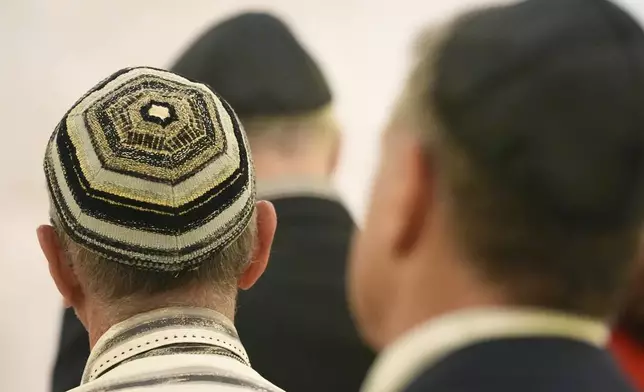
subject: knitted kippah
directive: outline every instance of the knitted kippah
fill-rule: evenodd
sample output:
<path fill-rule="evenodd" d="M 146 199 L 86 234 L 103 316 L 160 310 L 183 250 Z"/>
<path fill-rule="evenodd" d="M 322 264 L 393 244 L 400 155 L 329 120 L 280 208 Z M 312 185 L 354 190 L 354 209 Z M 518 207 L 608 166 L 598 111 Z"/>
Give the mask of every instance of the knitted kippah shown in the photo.
<path fill-rule="evenodd" d="M 230 245 L 248 225 L 254 210 L 255 194 L 254 170 L 245 134 L 236 115 L 228 104 L 208 87 L 163 70 L 141 67 L 121 70 L 101 82 L 82 97 L 66 114 L 58 125 L 48 144 L 44 164 L 52 207 L 52 218 L 75 242 L 112 261 L 141 269 L 161 271 L 180 271 L 197 267 L 202 261 Z"/>

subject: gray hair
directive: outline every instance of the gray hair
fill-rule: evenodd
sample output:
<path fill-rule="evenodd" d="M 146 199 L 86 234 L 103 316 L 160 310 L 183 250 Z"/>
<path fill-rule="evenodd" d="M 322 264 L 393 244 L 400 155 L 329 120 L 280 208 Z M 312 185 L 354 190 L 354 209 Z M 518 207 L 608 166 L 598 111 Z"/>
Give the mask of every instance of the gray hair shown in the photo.
<path fill-rule="evenodd" d="M 235 290 L 237 278 L 241 275 L 251 261 L 256 239 L 256 218 L 254 214 L 249 224 L 236 240 L 220 252 L 193 269 L 179 272 L 162 272 L 141 270 L 109 260 L 94 252 L 78 244 L 64 232 L 54 218 L 53 220 L 59 240 L 71 266 L 90 292 L 105 301 L 109 301 L 140 297 L 147 297 L 174 291 L 202 286 L 208 290 L 224 295 Z"/>
<path fill-rule="evenodd" d="M 267 144 L 287 151 L 296 147 L 301 142 L 317 138 L 329 139 L 335 137 L 339 132 L 339 127 L 337 119 L 331 106 L 328 105 L 320 109 L 310 112 L 294 115 L 253 117 L 247 118 L 242 118 L 242 123 L 251 142 L 256 141 L 261 141 L 262 145 Z"/>

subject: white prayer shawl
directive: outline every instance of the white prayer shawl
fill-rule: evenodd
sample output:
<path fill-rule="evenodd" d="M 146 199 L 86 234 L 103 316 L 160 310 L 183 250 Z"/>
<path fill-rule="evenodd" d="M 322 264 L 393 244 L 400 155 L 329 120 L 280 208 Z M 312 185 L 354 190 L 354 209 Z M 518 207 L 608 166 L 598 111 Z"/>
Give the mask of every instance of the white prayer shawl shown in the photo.
<path fill-rule="evenodd" d="M 113 327 L 97 342 L 90 355 L 83 377 L 81 386 L 71 391 L 76 392 L 146 392 L 155 391 L 169 392 L 230 391 L 283 392 L 252 369 L 247 355 L 231 322 L 218 313 L 207 309 L 187 308 L 165 308 L 133 317 Z"/>

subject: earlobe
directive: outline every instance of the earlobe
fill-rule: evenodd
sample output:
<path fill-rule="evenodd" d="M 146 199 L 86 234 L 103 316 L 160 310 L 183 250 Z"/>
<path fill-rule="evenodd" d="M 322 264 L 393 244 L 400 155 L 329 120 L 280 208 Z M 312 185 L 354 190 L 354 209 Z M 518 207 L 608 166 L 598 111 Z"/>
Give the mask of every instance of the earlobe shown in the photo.
<path fill-rule="evenodd" d="M 77 278 L 63 255 L 63 251 L 56 233 L 53 227 L 48 225 L 44 225 L 37 228 L 37 235 L 39 243 L 44 255 L 48 262 L 50 274 L 59 292 L 63 296 L 65 307 L 69 307 L 74 306 L 78 299 L 80 287 Z"/>
<path fill-rule="evenodd" d="M 254 249 L 251 262 L 246 269 L 238 281 L 238 287 L 243 290 L 251 288 L 264 272 L 267 266 L 269 260 L 271 248 L 277 224 L 277 219 L 274 207 L 269 201 L 259 201 L 256 205 L 257 231 L 255 248 Z"/>

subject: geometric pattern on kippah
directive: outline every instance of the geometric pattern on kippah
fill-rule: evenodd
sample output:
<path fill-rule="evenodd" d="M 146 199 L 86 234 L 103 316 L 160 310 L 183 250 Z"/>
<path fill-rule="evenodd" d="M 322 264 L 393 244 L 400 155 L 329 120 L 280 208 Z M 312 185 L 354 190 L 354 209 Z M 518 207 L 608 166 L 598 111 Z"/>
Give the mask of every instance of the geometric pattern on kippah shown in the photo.
<path fill-rule="evenodd" d="M 208 157 L 221 152 L 225 141 L 218 119 L 209 117 L 207 113 L 217 113 L 220 108 L 212 107 L 213 103 L 203 99 L 197 91 L 183 88 L 177 96 L 177 86 L 170 82 L 155 80 L 149 76 L 139 79 L 136 85 L 123 87 L 104 97 L 83 114 L 86 127 L 91 128 L 92 143 L 99 157 L 111 170 L 128 173 L 132 171 L 148 173 L 150 179 L 172 184 L 200 168 L 193 165 L 206 161 Z M 175 121 L 166 126 L 144 119 L 141 112 L 155 101 L 159 103 L 164 102 L 175 116 L 181 116 L 182 121 Z M 193 156 L 198 152 L 205 155 L 199 160 Z M 133 154 L 137 160 L 129 159 Z M 124 96 L 128 99 L 117 99 Z M 190 121 L 183 121 L 187 117 Z"/>
<path fill-rule="evenodd" d="M 100 83 L 86 94 L 66 113 L 51 137 L 45 157 L 45 169 L 54 218 L 75 241 L 111 260 L 139 268 L 163 271 L 177 271 L 193 268 L 234 241 L 247 226 L 254 210 L 255 194 L 255 179 L 247 140 L 238 118 L 228 104 L 208 87 L 162 70 L 141 67 L 121 70 Z"/>

